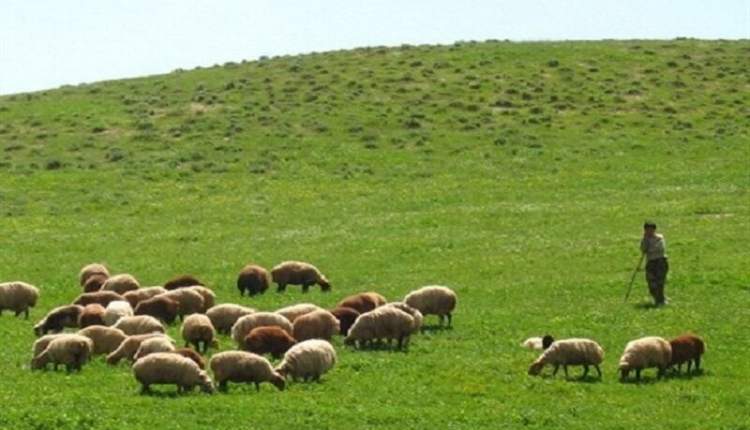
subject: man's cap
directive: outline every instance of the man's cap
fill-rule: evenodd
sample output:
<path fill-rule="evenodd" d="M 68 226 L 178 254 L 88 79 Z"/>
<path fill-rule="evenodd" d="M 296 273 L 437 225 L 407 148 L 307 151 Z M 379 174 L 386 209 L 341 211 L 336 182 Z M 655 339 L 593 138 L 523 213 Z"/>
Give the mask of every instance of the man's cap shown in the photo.
<path fill-rule="evenodd" d="M 657 226 L 656 225 L 653 221 L 648 221 L 648 220 L 644 222 L 643 228 L 651 228 L 656 229 Z"/>

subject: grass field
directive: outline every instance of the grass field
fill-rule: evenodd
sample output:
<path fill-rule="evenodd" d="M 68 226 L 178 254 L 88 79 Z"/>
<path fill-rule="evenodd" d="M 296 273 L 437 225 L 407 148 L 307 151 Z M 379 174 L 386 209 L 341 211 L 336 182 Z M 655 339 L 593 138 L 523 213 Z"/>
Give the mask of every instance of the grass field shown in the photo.
<path fill-rule="evenodd" d="M 0 429 L 220 428 L 393 428 L 750 429 L 750 271 L 750 196 L 750 78 L 748 41 L 657 41 L 548 43 L 470 42 L 446 46 L 379 48 L 265 59 L 145 78 L 91 84 L 0 98 L 0 280 L 24 280 L 40 287 L 43 296 L 28 322 L 6 313 L 0 318 Z M 460 296 L 452 330 L 432 330 L 413 338 L 409 352 L 354 351 L 335 339 L 340 363 L 317 384 L 291 384 L 287 390 L 233 386 L 228 394 L 175 396 L 173 387 L 161 387 L 156 395 L 143 397 L 126 364 L 111 368 L 98 358 L 77 374 L 29 371 L 32 325 L 54 306 L 70 302 L 78 293 L 77 271 L 91 261 L 104 261 L 116 272 L 131 272 L 145 285 L 156 285 L 179 273 L 194 273 L 216 290 L 220 302 L 236 302 L 268 310 L 305 300 L 329 307 L 350 293 L 375 289 L 395 301 L 416 287 L 435 283 L 451 286 Z M 704 374 L 657 381 L 652 369 L 641 384 L 617 382 L 617 361 L 626 341 L 645 335 L 675 336 L 689 329 L 705 337 Z M 549 332 L 558 337 L 592 337 L 606 349 L 602 381 L 527 376 L 526 370 L 537 354 L 518 347 L 524 338 Z M 333 282 L 333 292 L 302 295 L 299 288 L 242 299 L 234 287 L 237 272 L 249 260 L 269 267 L 287 258 L 314 262 Z M 652 309 L 641 274 L 628 304 L 622 304 L 645 218 L 655 219 L 667 239 L 671 270 L 667 289 L 672 305 Z M 221 350 L 232 349 L 231 339 L 221 338 Z"/>

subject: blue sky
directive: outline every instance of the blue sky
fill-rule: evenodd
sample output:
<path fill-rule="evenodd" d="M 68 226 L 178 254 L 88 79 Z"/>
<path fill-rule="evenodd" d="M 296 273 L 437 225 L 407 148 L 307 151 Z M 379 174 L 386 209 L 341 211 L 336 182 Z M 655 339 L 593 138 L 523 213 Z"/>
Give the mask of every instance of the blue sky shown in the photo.
<path fill-rule="evenodd" d="M 0 16 L 0 94 L 39 90 L 62 85 L 163 73 L 179 68 L 190 68 L 259 57 L 352 48 L 358 46 L 449 43 L 459 40 L 509 39 L 522 40 L 672 38 L 676 37 L 750 39 L 750 0 L 557 0 L 446 1 L 442 0 L 309 0 L 305 1 L 275 0 L 261 1 L 197 0 L 3 0 Z"/>

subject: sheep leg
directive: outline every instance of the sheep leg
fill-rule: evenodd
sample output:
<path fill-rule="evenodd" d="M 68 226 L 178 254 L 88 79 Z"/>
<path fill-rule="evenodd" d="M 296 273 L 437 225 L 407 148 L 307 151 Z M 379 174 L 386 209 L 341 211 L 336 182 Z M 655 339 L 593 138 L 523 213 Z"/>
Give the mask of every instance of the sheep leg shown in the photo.
<path fill-rule="evenodd" d="M 260 390 L 260 384 L 259 382 L 255 382 L 256 392 L 259 392 Z"/>
<path fill-rule="evenodd" d="M 566 379 L 570 378 L 569 377 L 567 364 L 563 364 L 563 368 L 565 375 Z"/>
<path fill-rule="evenodd" d="M 700 361 L 701 359 L 699 355 L 697 356 L 696 356 L 694 360 L 695 360 L 695 372 L 698 372 L 700 369 Z"/>
<path fill-rule="evenodd" d="M 397 349 L 401 350 L 403 346 L 404 337 L 403 335 L 398 338 Z M 389 346 L 391 340 L 389 338 Z"/>
<path fill-rule="evenodd" d="M 308 292 L 311 285 L 312 284 L 303 284 L 302 287 L 302 291 L 303 293 L 307 293 Z"/>
<path fill-rule="evenodd" d="M 582 377 L 583 378 L 585 378 L 588 374 L 589 370 L 589 366 L 588 365 L 584 365 L 584 371 Z"/>
<path fill-rule="evenodd" d="M 641 370 L 642 369 L 638 368 L 634 370 L 636 370 L 636 380 L 640 381 L 641 371 Z"/>
<path fill-rule="evenodd" d="M 689 374 L 691 373 L 692 361 L 693 360 L 688 360 L 687 363 L 687 373 Z"/>
<path fill-rule="evenodd" d="M 222 380 L 224 381 L 220 381 L 218 385 L 220 391 L 225 392 L 228 390 L 228 384 L 227 380 Z"/>
<path fill-rule="evenodd" d="M 602 376 L 602 373 L 598 364 L 595 364 L 594 366 L 598 374 L 598 376 L 601 380 Z"/>
<path fill-rule="evenodd" d="M 451 327 L 452 325 L 452 315 L 451 313 L 447 313 L 447 316 L 446 314 L 448 321 L 448 327 Z"/>
<path fill-rule="evenodd" d="M 283 284 L 279 283 L 278 285 L 277 283 L 277 292 L 280 293 L 285 291 L 286 285 L 287 284 Z"/>
<path fill-rule="evenodd" d="M 665 372 L 665 367 L 661 366 L 659 368 L 658 366 L 657 378 L 659 379 L 663 377 Z"/>
<path fill-rule="evenodd" d="M 147 384 L 142 384 L 141 390 L 141 394 L 151 393 L 150 386 Z"/>
<path fill-rule="evenodd" d="M 560 366 L 559 364 L 555 364 L 555 365 L 552 375 L 555 376 L 556 376 L 556 375 L 558 371 Z"/>
<path fill-rule="evenodd" d="M 441 313 L 441 315 L 438 315 L 439 319 L 439 326 L 442 327 L 444 323 L 444 317 Z"/>

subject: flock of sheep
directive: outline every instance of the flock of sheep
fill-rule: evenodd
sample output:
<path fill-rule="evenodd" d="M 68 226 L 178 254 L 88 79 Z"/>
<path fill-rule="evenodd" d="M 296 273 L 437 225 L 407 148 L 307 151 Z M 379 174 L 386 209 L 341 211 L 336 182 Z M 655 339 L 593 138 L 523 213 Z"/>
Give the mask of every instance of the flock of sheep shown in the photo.
<path fill-rule="evenodd" d="M 361 348 L 377 343 L 395 344 L 399 349 L 407 346 L 411 335 L 421 329 L 424 315 L 437 315 L 442 326 L 446 317 L 450 326 L 457 299 L 452 289 L 440 286 L 427 286 L 407 294 L 403 301 L 388 303 L 382 295 L 374 292 L 359 293 L 345 298 L 333 309 L 327 310 L 310 303 L 292 305 L 272 312 L 260 311 L 237 304 L 216 304 L 216 295 L 199 280 L 189 275 L 178 276 L 161 286 L 144 287 L 130 274 L 111 275 L 103 264 L 90 264 L 80 269 L 79 280 L 84 291 L 71 304 L 55 307 L 33 327 L 38 338 L 32 348 L 31 369 L 45 369 L 51 363 L 55 370 L 62 364 L 69 371 L 78 370 L 95 355 L 105 354 L 107 364 L 115 365 L 123 359 L 132 361 L 132 373 L 146 393 L 152 384 L 176 384 L 178 392 L 191 391 L 197 386 L 206 392 L 213 392 L 215 382 L 221 390 L 226 390 L 228 382 L 261 384 L 266 381 L 283 390 L 287 379 L 317 380 L 336 364 L 336 352 L 330 341 L 336 335 L 343 335 L 345 344 Z M 257 265 L 247 265 L 239 274 L 237 284 L 240 294 L 261 294 L 275 281 L 280 293 L 288 285 L 301 285 L 304 292 L 316 283 L 324 291 L 330 290 L 331 284 L 317 268 L 304 262 L 283 262 L 269 271 Z M 29 284 L 17 281 L 0 284 L 0 315 L 5 308 L 28 318 L 29 308 L 35 306 L 39 297 L 39 289 Z M 228 333 L 237 346 L 237 350 L 214 353 L 207 363 L 204 357 L 210 349 L 218 346 L 217 337 Z M 181 320 L 180 334 L 186 345 L 182 348 L 177 348 L 174 340 L 166 335 L 166 327 L 177 320 Z M 281 360 L 275 367 L 264 355 Z M 63 332 L 67 328 L 78 329 L 75 333 Z"/>

